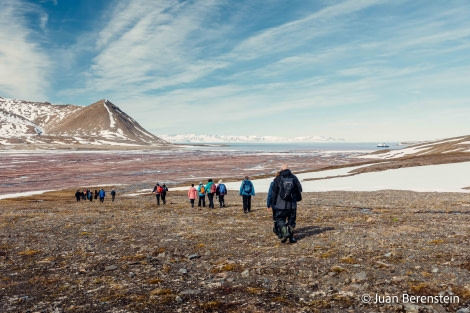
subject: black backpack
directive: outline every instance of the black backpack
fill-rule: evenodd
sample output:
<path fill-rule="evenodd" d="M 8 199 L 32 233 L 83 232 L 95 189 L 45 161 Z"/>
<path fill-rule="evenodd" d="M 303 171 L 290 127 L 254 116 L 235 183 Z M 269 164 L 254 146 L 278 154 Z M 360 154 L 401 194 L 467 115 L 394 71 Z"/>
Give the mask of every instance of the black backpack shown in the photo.
<path fill-rule="evenodd" d="M 280 188 L 279 195 L 282 200 L 287 201 L 293 201 L 294 199 L 294 187 L 295 189 L 294 177 L 282 177 L 281 175 L 280 184 Z"/>

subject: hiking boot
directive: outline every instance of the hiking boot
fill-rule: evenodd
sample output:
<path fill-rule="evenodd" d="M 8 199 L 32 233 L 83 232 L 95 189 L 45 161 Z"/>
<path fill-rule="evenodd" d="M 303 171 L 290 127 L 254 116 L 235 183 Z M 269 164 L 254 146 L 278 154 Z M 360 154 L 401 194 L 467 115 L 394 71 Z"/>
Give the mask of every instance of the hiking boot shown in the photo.
<path fill-rule="evenodd" d="M 292 243 L 296 243 L 297 241 L 294 237 L 294 230 L 292 226 L 288 226 L 289 238 L 289 242 Z"/>
<path fill-rule="evenodd" d="M 282 238 L 282 234 L 276 226 L 274 226 L 273 229 L 273 231 L 278 237 L 280 239 Z"/>
<path fill-rule="evenodd" d="M 284 243 L 286 242 L 289 237 L 289 233 L 287 227 L 285 226 L 284 225 L 281 229 L 281 233 L 282 237 L 281 242 Z"/>

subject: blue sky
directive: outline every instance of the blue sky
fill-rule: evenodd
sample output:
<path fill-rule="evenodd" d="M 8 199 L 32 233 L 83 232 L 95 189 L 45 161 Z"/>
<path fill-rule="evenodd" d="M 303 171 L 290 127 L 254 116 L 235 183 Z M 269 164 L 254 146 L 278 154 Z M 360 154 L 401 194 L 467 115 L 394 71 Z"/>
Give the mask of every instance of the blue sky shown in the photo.
<path fill-rule="evenodd" d="M 380 141 L 429 140 L 470 134 L 470 1 L 386 0 L 317 1 L 293 0 L 202 0 L 198 1 L 166 0 L 153 1 L 143 0 L 45 0 L 41 1 L 1 0 L 0 5 L 0 97 L 65 104 L 88 105 L 101 99 L 109 99 L 154 134 L 182 134 L 186 133 L 231 135 L 318 136 L 341 138 L 347 141 Z"/>

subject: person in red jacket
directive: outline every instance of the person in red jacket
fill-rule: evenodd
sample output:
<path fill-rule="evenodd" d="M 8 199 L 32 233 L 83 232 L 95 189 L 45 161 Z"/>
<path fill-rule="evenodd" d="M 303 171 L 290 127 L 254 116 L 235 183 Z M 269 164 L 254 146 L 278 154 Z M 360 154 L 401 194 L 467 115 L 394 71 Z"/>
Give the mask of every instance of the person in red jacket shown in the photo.
<path fill-rule="evenodd" d="M 190 201 L 191 207 L 192 208 L 194 208 L 195 199 L 198 197 L 198 192 L 196 188 L 195 189 L 194 184 L 191 184 L 191 186 L 188 191 L 188 197 Z"/>
<path fill-rule="evenodd" d="M 161 194 L 163 190 L 162 186 L 157 182 L 152 192 L 153 193 L 157 196 L 156 197 L 157 205 L 160 205 L 160 200 Z"/>

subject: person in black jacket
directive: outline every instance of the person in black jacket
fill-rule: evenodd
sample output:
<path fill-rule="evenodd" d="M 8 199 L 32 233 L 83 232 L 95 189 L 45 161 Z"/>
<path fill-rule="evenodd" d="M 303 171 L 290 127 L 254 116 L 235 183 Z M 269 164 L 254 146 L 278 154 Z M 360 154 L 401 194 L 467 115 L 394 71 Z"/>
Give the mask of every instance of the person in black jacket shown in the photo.
<path fill-rule="evenodd" d="M 166 183 L 163 183 L 161 193 L 161 198 L 163 202 L 163 204 L 166 204 L 166 194 L 168 191 L 168 187 L 164 184 Z"/>
<path fill-rule="evenodd" d="M 275 179 L 279 176 L 280 172 L 276 172 L 273 180 L 270 184 L 267 197 L 267 209 L 268 211 L 273 208 L 271 208 L 272 191 L 275 184 Z M 282 234 L 280 230 L 277 226 L 276 220 L 275 217 L 275 210 L 272 210 L 272 215 L 274 224 L 273 231 L 278 237 L 280 239 L 282 238 Z"/>
<path fill-rule="evenodd" d="M 297 202 L 302 201 L 302 187 L 298 179 L 288 168 L 286 164 L 283 164 L 281 171 L 274 181 L 270 202 L 270 204 L 273 210 L 273 215 L 276 225 L 279 229 L 282 235 L 281 242 L 285 243 L 288 238 L 290 243 L 294 243 L 297 241 L 294 237 L 294 229 L 296 225 Z"/>
<path fill-rule="evenodd" d="M 77 202 L 81 202 L 80 201 L 82 194 L 80 190 L 77 190 L 75 194 L 76 200 Z"/>

